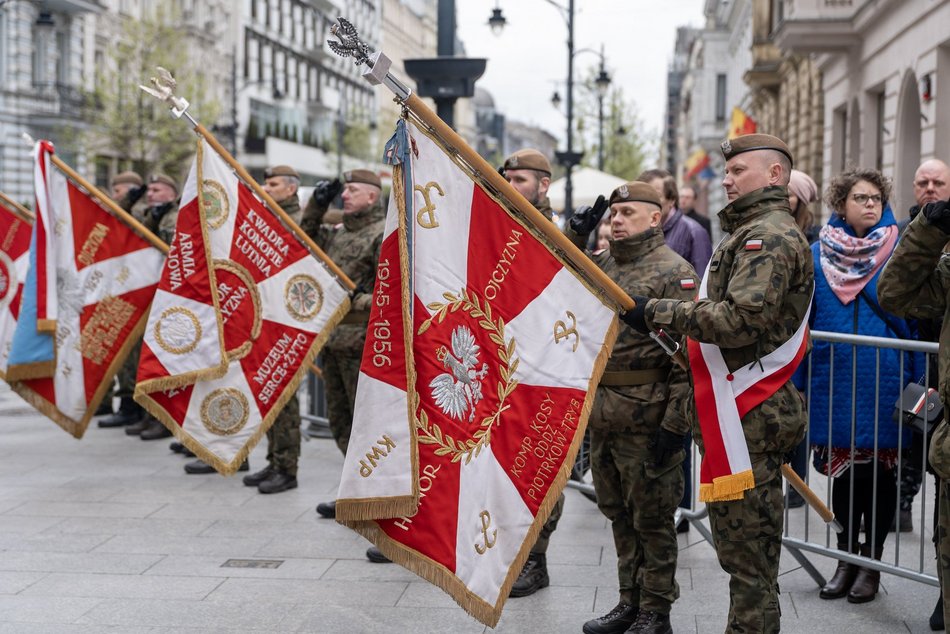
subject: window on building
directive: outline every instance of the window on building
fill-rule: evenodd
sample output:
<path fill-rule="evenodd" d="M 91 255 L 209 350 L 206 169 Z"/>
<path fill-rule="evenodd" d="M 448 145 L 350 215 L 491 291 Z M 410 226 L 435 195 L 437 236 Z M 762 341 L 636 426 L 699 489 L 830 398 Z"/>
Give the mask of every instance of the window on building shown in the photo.
<path fill-rule="evenodd" d="M 56 79 L 57 83 L 64 86 L 76 82 L 71 82 L 69 67 L 71 61 L 69 35 L 68 32 L 60 31 L 56 31 L 57 58 L 56 63 Z"/>
<path fill-rule="evenodd" d="M 832 171 L 836 174 L 844 171 L 847 158 L 847 142 L 848 120 L 847 105 L 843 105 L 833 111 L 832 132 Z"/>
<path fill-rule="evenodd" d="M 7 34 L 7 24 L 6 11 L 0 8 L 0 83 L 6 82 L 6 68 L 8 56 L 7 43 L 8 39 Z"/>
<path fill-rule="evenodd" d="M 107 191 L 110 185 L 110 169 L 112 161 L 110 157 L 103 155 L 99 155 L 95 157 L 95 185 Z"/>
<path fill-rule="evenodd" d="M 726 74 L 717 74 L 716 79 L 716 103 L 715 105 L 716 121 L 721 122 L 725 121 L 726 117 L 726 96 L 727 78 Z"/>
<path fill-rule="evenodd" d="M 883 90 L 873 95 L 873 102 L 875 105 L 875 134 L 874 138 L 875 168 L 879 170 L 883 169 L 883 156 L 884 138 L 887 133 L 885 126 L 885 118 L 886 96 Z"/>

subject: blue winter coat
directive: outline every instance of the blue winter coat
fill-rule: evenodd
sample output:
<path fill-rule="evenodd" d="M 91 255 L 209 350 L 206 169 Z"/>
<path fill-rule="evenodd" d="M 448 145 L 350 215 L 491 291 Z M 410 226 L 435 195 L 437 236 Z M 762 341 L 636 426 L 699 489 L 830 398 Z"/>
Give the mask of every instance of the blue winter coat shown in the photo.
<path fill-rule="evenodd" d="M 878 419 L 877 445 L 879 449 L 898 447 L 898 426 L 892 419 L 893 407 L 906 383 L 919 378 L 924 371 L 923 355 L 895 350 L 813 341 L 812 353 L 803 362 L 795 378 L 796 385 L 803 389 L 810 361 L 811 378 L 809 389 L 810 443 L 821 446 L 828 444 L 829 420 L 831 425 L 832 447 L 850 447 L 854 414 L 855 448 L 874 448 L 875 413 Z M 865 299 L 877 304 L 877 282 L 882 266 L 864 288 L 864 298 L 860 295 L 848 305 L 842 304 L 829 285 L 820 267 L 820 242 L 812 246 L 815 271 L 815 296 L 809 324 L 813 330 L 855 334 L 896 339 L 916 339 L 916 324 L 885 313 L 896 333 L 878 316 Z M 886 207 L 879 223 L 869 231 L 896 223 L 891 209 Z M 835 214 L 829 224 L 846 230 L 851 236 L 855 232 Z M 829 405 L 829 382 L 832 376 L 831 355 L 832 345 L 834 350 L 832 401 Z M 854 397 L 852 397 L 852 370 L 855 354 L 857 374 Z M 907 431 L 900 446 L 909 446 L 910 435 Z M 904 359 L 904 372 L 901 376 L 901 355 Z"/>

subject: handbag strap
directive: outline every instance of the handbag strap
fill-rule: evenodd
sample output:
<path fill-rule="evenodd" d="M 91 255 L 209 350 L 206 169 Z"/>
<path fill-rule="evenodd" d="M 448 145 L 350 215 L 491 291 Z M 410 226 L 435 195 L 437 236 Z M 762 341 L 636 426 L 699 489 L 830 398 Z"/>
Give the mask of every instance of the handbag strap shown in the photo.
<path fill-rule="evenodd" d="M 861 298 L 865 301 L 875 314 L 883 321 L 886 326 L 896 337 L 900 339 L 904 338 L 890 318 L 886 315 L 879 305 L 871 298 L 866 294 L 866 289 L 862 288 L 859 294 Z"/>

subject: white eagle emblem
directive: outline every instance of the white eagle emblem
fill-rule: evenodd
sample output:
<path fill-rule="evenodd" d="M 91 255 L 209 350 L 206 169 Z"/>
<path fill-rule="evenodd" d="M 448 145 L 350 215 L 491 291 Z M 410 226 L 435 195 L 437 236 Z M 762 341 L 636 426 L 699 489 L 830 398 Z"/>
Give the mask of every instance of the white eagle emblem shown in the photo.
<path fill-rule="evenodd" d="M 451 339 L 452 350 L 450 354 L 444 345 L 437 348 L 437 357 L 449 372 L 442 373 L 433 379 L 428 386 L 432 389 L 432 397 L 443 412 L 461 421 L 467 412 L 469 422 L 473 421 L 476 405 L 482 398 L 481 380 L 488 374 L 488 364 L 483 362 L 480 370 L 476 370 L 479 348 L 471 331 L 466 326 L 459 326 L 454 329 Z"/>

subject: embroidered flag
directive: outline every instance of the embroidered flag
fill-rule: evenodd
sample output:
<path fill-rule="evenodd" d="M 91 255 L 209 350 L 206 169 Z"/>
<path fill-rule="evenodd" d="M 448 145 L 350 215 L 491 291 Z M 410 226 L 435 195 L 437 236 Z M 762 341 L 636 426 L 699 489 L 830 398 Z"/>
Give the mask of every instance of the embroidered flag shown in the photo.
<path fill-rule="evenodd" d="M 730 372 L 718 346 L 687 339 L 687 346 L 694 386 L 694 399 L 705 450 L 700 469 L 700 500 L 704 502 L 742 499 L 746 491 L 755 487 L 751 462 L 741 420 L 750 411 L 765 401 L 791 378 L 806 353 L 808 341 L 807 317 L 810 312 L 810 305 L 799 327 L 787 341 L 755 363 Z M 699 299 L 705 298 L 709 271 L 708 266 L 700 286 Z"/>
<path fill-rule="evenodd" d="M 749 251 L 758 251 L 762 250 L 763 246 L 763 241 L 760 239 L 747 240 L 744 246 L 744 250 Z"/>
<path fill-rule="evenodd" d="M 682 278 L 679 283 L 682 289 L 691 290 L 696 288 L 696 281 L 692 278 Z"/>
<path fill-rule="evenodd" d="M 406 379 L 397 361 L 400 331 L 392 332 L 393 363 L 374 363 L 375 345 L 384 338 L 371 332 L 387 314 L 379 310 L 371 314 L 354 421 L 339 494 L 354 515 L 362 504 L 375 521 L 346 520 L 338 518 L 376 543 L 387 556 L 447 591 L 467 612 L 493 627 L 541 528 L 566 483 L 585 428 L 595 389 L 617 333 L 616 310 L 594 293 L 589 283 L 558 257 L 524 218 L 509 210 L 452 160 L 442 144 L 410 124 L 400 124 L 389 148 L 395 159 L 394 188 L 385 235 L 391 250 L 383 253 L 381 265 L 393 269 L 394 249 L 403 247 L 400 311 L 409 325 Z M 418 490 L 416 513 L 383 519 L 387 498 L 408 499 Z M 384 391 L 361 391 L 371 378 L 388 386 L 387 409 L 370 411 L 371 400 Z M 388 306 L 387 291 L 376 287 L 377 304 Z M 408 419 L 415 429 L 398 429 Z M 392 231 L 400 237 L 392 247 Z"/>
<path fill-rule="evenodd" d="M 33 221 L 31 216 L 18 209 L 1 194 L 3 200 L 0 204 L 0 378 L 5 379 L 9 354 L 12 343 L 13 333 L 16 327 L 29 259 L 29 249 Z"/>
<path fill-rule="evenodd" d="M 290 229 L 286 228 L 203 138 L 199 138 L 196 158 L 183 191 L 176 232 L 150 316 L 140 359 L 135 399 L 164 424 L 198 457 L 227 476 L 235 472 L 293 394 L 321 346 L 350 306 L 346 290 Z"/>
<path fill-rule="evenodd" d="M 54 163 L 52 145 L 45 141 L 37 143 L 35 175 L 39 213 L 34 225 L 30 256 L 35 296 L 24 291 L 24 306 L 14 334 L 7 377 L 16 392 L 76 438 L 82 437 L 90 419 L 136 339 L 141 335 L 148 309 L 158 282 L 164 255 L 102 202 L 101 193 L 83 188 Z M 38 342 L 54 346 L 53 376 L 16 380 L 15 363 L 27 357 L 31 346 Z M 25 319 L 27 297 L 33 297 L 29 319 Z M 45 287 L 56 291 L 45 295 L 40 289 Z M 47 335 L 45 327 L 54 327 Z"/>

